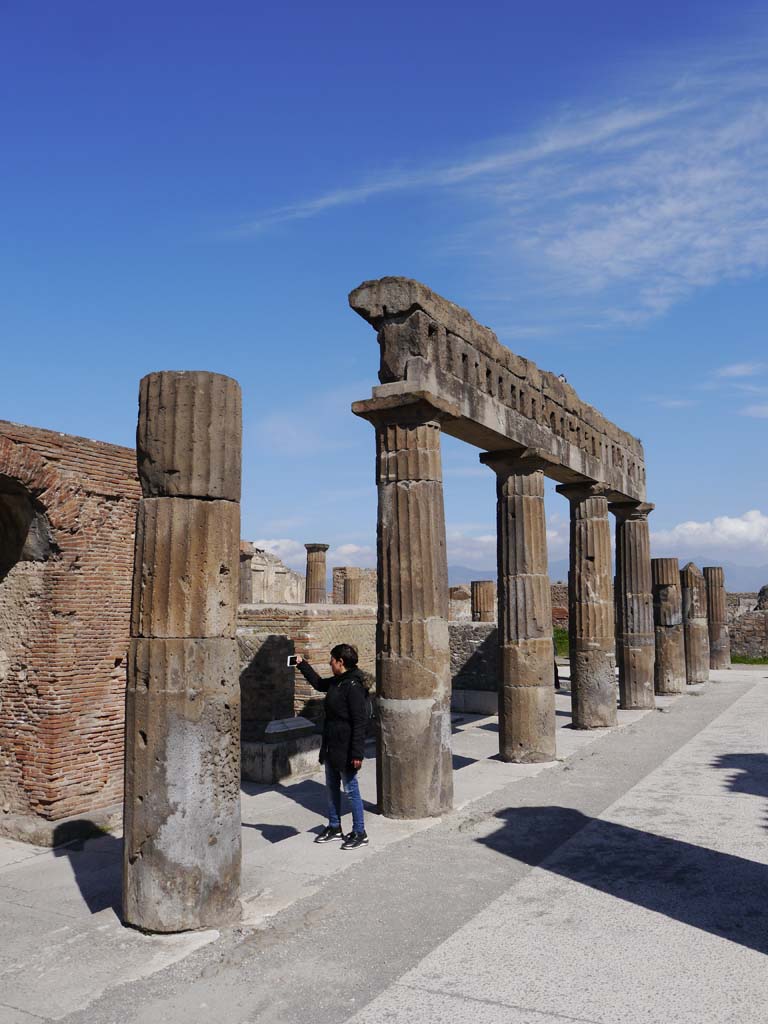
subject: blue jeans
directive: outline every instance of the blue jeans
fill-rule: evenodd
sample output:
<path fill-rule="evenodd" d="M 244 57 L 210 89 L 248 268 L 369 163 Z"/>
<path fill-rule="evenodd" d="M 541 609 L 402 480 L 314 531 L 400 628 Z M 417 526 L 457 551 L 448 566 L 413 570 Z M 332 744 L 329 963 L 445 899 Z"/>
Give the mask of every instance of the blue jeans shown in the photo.
<path fill-rule="evenodd" d="M 360 833 L 364 831 L 364 821 L 363 804 L 358 785 L 357 773 L 352 771 L 338 772 L 326 761 L 325 766 L 325 774 L 328 797 L 328 811 L 329 825 L 334 828 L 341 826 L 341 787 L 342 781 L 351 806 L 353 822 L 353 831 Z"/>

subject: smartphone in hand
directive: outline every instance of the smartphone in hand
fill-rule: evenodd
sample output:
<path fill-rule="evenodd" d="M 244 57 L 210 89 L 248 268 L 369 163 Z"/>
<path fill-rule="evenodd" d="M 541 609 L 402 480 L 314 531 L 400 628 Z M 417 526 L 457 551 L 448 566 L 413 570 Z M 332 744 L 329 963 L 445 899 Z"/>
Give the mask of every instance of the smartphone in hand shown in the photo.
<path fill-rule="evenodd" d="M 287 657 L 287 667 L 296 667 L 298 662 L 298 656 L 294 654 Z"/>

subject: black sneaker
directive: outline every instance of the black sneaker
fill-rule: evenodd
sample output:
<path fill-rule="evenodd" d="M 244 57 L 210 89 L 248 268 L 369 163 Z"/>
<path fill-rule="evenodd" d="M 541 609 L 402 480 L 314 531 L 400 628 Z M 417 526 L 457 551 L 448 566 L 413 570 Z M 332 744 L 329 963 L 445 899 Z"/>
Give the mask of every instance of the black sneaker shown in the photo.
<path fill-rule="evenodd" d="M 346 838 L 340 826 L 334 827 L 327 825 L 324 829 L 314 840 L 315 843 L 325 843 L 336 840 L 345 840 Z"/>
<path fill-rule="evenodd" d="M 368 844 L 369 840 L 365 831 L 359 832 L 352 831 L 345 839 L 341 847 L 342 850 L 352 850 Z"/>

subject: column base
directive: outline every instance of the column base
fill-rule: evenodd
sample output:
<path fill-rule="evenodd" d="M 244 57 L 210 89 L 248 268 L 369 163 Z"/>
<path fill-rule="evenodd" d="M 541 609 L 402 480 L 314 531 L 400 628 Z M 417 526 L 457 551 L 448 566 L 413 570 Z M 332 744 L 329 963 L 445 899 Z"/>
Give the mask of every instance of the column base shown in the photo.
<path fill-rule="evenodd" d="M 500 694 L 499 711 L 500 755 L 502 761 L 514 763 L 536 763 L 556 760 L 555 725 L 555 692 L 551 681 L 547 686 L 505 686 Z"/>
<path fill-rule="evenodd" d="M 609 728 L 617 725 L 617 690 L 613 660 L 613 656 L 605 651 L 596 650 L 576 652 L 571 658 L 572 726 L 577 729 Z"/>
<path fill-rule="evenodd" d="M 439 816 L 451 810 L 453 805 L 453 789 L 450 710 L 448 704 L 443 705 L 427 699 L 397 700 L 378 697 L 378 805 L 383 816 L 398 819 L 415 819 Z"/>

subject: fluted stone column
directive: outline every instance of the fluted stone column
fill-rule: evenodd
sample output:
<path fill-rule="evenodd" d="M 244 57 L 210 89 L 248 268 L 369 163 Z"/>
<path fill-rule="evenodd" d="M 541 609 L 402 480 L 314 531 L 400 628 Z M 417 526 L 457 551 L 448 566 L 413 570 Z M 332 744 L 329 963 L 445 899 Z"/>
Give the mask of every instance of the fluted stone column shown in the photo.
<path fill-rule="evenodd" d="M 679 567 L 678 558 L 656 558 L 651 560 L 656 648 L 656 656 L 654 677 L 656 694 L 676 694 L 684 692 L 686 684 L 685 652 Z"/>
<path fill-rule="evenodd" d="M 471 607 L 472 621 L 487 622 L 493 622 L 496 618 L 496 584 L 491 580 L 471 581 Z"/>
<path fill-rule="evenodd" d="M 377 540 L 379 591 L 377 638 L 378 748 L 377 778 L 379 808 L 384 815 L 395 818 L 416 818 L 440 815 L 452 807 L 453 792 L 450 714 L 451 677 L 448 626 L 448 581 L 440 445 L 441 430 L 438 411 L 422 401 L 378 411 L 376 401 L 356 404 L 353 410 L 376 425 L 377 450 L 378 518 Z"/>
<path fill-rule="evenodd" d="M 573 727 L 586 729 L 613 726 L 617 723 L 615 668 L 615 638 L 610 533 L 607 500 L 601 488 L 584 483 L 561 485 L 556 490 L 568 498 L 570 505 L 569 637 Z"/>
<path fill-rule="evenodd" d="M 553 760 L 555 756 L 555 695 L 553 685 L 554 653 L 552 635 L 551 594 L 548 574 L 543 472 L 539 461 L 501 452 L 481 454 L 481 461 L 495 470 L 497 477 L 497 529 L 500 755 L 503 761 L 534 762 Z"/>
<path fill-rule="evenodd" d="M 710 659 L 706 584 L 704 576 L 700 569 L 692 563 L 688 563 L 680 572 L 687 684 L 691 685 L 697 683 L 706 682 L 709 678 L 709 663 Z"/>
<path fill-rule="evenodd" d="M 723 567 L 704 567 L 703 572 L 706 581 L 710 654 L 710 669 L 729 669 L 731 665 L 730 642 L 727 623 L 727 605 Z"/>
<path fill-rule="evenodd" d="M 224 925 L 239 919 L 241 844 L 240 805 L 240 718 L 239 663 L 235 632 L 239 591 L 241 423 L 239 384 L 229 378 L 206 372 L 164 372 L 150 374 L 141 381 L 137 438 L 138 469 L 143 493 L 138 509 L 126 702 L 123 912 L 126 922 L 147 931 L 170 932 Z"/>
<path fill-rule="evenodd" d="M 633 502 L 629 503 L 613 503 L 608 506 L 616 519 L 616 578 L 615 582 L 616 648 L 619 673 L 619 696 L 621 709 L 647 709 L 655 707 L 654 686 L 655 643 L 648 515 L 655 506 L 645 503 Z"/>
<path fill-rule="evenodd" d="M 309 543 L 304 545 L 307 551 L 305 597 L 305 602 L 312 604 L 327 603 L 327 583 L 326 554 L 329 544 Z"/>
<path fill-rule="evenodd" d="M 239 584 L 239 602 L 242 604 L 249 604 L 253 602 L 253 583 L 252 562 L 254 555 L 254 549 L 253 544 L 243 541 L 240 545 Z"/>
<path fill-rule="evenodd" d="M 361 586 L 361 577 L 359 569 L 350 567 L 347 570 L 344 580 L 343 594 L 344 604 L 355 605 L 360 604 Z"/>

